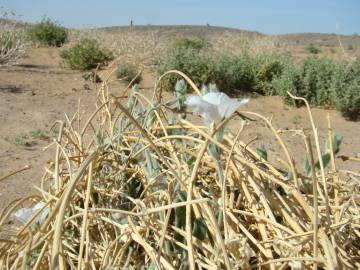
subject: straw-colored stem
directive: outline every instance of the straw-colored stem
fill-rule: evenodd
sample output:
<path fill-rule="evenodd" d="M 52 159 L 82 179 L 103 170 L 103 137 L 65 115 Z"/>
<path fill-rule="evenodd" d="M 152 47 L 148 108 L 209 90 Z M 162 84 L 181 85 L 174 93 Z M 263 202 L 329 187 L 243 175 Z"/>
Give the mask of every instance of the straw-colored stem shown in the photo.
<path fill-rule="evenodd" d="M 313 207 L 314 211 L 313 226 L 313 256 L 315 260 L 314 259 L 313 269 L 316 270 L 318 266 L 316 260 L 318 256 L 318 198 L 317 185 L 317 181 L 315 167 L 315 163 L 313 154 L 312 150 L 311 141 L 309 137 L 305 135 L 306 148 L 310 158 L 311 172 L 312 177 L 313 195 Z"/>
<path fill-rule="evenodd" d="M 78 268 L 76 269 L 80 270 L 82 267 L 82 262 L 84 247 L 84 243 L 86 235 L 86 231 L 88 224 L 88 212 L 89 206 L 90 196 L 92 181 L 92 174 L 93 172 L 92 167 L 92 163 L 90 163 L 89 167 L 89 171 L 87 179 L 87 184 L 85 201 L 84 205 L 83 222 L 82 226 L 81 231 L 80 248 L 78 258 Z M 89 241 L 89 239 L 86 240 Z"/>

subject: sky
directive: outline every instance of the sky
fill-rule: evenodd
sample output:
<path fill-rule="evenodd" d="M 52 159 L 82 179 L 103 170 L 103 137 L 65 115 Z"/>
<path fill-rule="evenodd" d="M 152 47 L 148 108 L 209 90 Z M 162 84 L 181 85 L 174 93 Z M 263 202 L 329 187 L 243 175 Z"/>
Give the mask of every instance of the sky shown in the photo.
<path fill-rule="evenodd" d="M 360 0 L 246 0 L 196 0 L 132 0 L 128 1 L 122 0 L 13 0 L 0 0 L 0 6 L 3 10 L 12 11 L 21 16 L 22 21 L 35 22 L 46 16 L 67 27 L 74 27 L 78 28 L 91 27 L 129 25 L 131 20 L 137 25 L 206 25 L 221 26 L 256 31 L 266 34 L 276 34 L 308 32 L 347 34 L 360 33 Z"/>

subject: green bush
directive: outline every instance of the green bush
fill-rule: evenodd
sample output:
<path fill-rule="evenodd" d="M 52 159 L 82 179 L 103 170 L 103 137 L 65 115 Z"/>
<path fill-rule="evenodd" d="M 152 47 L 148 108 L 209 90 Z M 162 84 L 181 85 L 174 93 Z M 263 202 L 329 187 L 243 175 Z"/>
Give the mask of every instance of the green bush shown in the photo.
<path fill-rule="evenodd" d="M 296 68 L 294 65 L 290 66 L 285 70 L 283 75 L 276 82 L 274 86 L 277 88 L 277 93 L 283 96 L 285 102 L 289 104 L 298 105 L 302 105 L 301 102 L 294 101 L 287 95 L 286 91 L 289 91 L 295 95 L 306 98 L 310 104 L 326 106 L 332 106 L 331 94 L 330 93 L 330 88 L 335 70 L 336 64 L 329 59 L 325 58 L 320 58 L 311 56 L 306 58 Z"/>
<path fill-rule="evenodd" d="M 217 59 L 214 59 L 213 70 L 213 78 L 215 78 L 211 82 L 216 84 L 221 90 L 230 94 L 236 90 L 245 91 L 245 92 L 254 90 L 256 83 L 256 76 L 254 63 L 251 56 L 245 53 L 239 56 L 234 56 L 227 54 L 219 55 Z"/>
<path fill-rule="evenodd" d="M 281 55 L 273 53 L 271 54 L 262 54 L 255 56 L 251 60 L 253 63 L 255 75 L 255 83 L 254 90 L 259 93 L 265 95 L 277 95 L 277 90 L 274 83 L 278 78 L 282 76 L 282 75 L 286 69 L 290 68 L 291 62 L 292 59 L 287 55 Z"/>
<path fill-rule="evenodd" d="M 210 42 L 204 38 L 200 38 L 198 37 L 194 38 L 190 38 L 182 37 L 184 38 L 179 38 L 175 40 L 174 44 L 174 48 L 178 50 L 189 50 L 189 49 L 198 51 L 210 47 Z"/>
<path fill-rule="evenodd" d="M 212 78 L 212 74 L 213 60 L 205 51 L 200 51 L 192 49 L 172 48 L 167 52 L 156 62 L 155 66 L 156 72 L 160 75 L 164 73 L 169 70 L 175 69 L 181 71 L 190 76 L 193 81 L 199 86 L 211 82 Z M 172 75 L 165 78 L 163 84 L 168 90 L 173 89 L 176 82 L 180 77 L 176 75 Z"/>
<path fill-rule="evenodd" d="M 64 50 L 60 52 L 60 56 L 64 59 L 63 63 L 72 69 L 81 70 L 87 70 L 95 68 L 99 65 L 102 66 L 107 65 L 109 61 L 113 60 L 114 57 L 112 53 L 101 47 L 97 41 L 97 40 L 90 38 L 82 38 L 74 45 L 70 48 Z"/>
<path fill-rule="evenodd" d="M 45 18 L 40 22 L 35 24 L 29 27 L 28 32 L 29 37 L 32 42 L 39 44 L 43 46 L 54 46 L 59 47 L 63 45 L 67 40 L 67 30 L 56 22 L 51 21 L 49 18 Z"/>
<path fill-rule="evenodd" d="M 271 55 L 261 55 L 253 56 L 245 52 L 236 56 L 226 52 L 216 53 L 208 47 L 200 49 L 187 48 L 181 47 L 181 49 L 177 48 L 172 48 L 166 55 L 161 58 L 155 66 L 158 74 L 160 75 L 169 70 L 175 69 L 183 72 L 189 76 L 199 86 L 214 83 L 224 92 L 231 94 L 236 90 L 245 91 L 256 91 L 262 94 L 275 94 L 272 84 L 273 80 L 281 75 L 283 71 L 289 64 L 289 57 L 285 56 Z M 180 78 L 175 75 L 165 79 L 165 87 L 168 89 L 173 89 L 174 84 Z"/>
<path fill-rule="evenodd" d="M 183 72 L 187 75 L 199 86 L 214 83 L 223 92 L 234 95 L 234 91 L 254 91 L 264 95 L 280 95 L 287 104 L 299 106 L 304 106 L 303 102 L 294 100 L 287 94 L 287 90 L 297 96 L 306 98 L 311 105 L 335 108 L 342 112 L 344 116 L 351 118 L 358 118 L 360 110 L 360 60 L 349 62 L 340 62 L 323 57 L 309 56 L 299 62 L 295 62 L 289 55 L 274 53 L 262 53 L 255 55 L 244 52 L 238 55 L 215 52 L 211 47 L 188 45 L 187 41 L 181 45 L 172 48 L 154 65 L 159 75 L 169 70 L 175 69 Z M 165 88 L 173 91 L 175 83 L 180 78 L 174 74 L 165 78 Z"/>
<path fill-rule="evenodd" d="M 280 77 L 273 82 L 273 87 L 277 90 L 277 94 L 281 95 L 287 104 L 300 106 L 305 105 L 300 101 L 295 101 L 289 97 L 286 90 L 297 96 L 303 97 L 307 99 L 311 105 L 333 107 L 340 111 L 346 117 L 354 119 L 358 118 L 360 113 L 360 60 L 350 62 L 346 61 L 342 62 L 336 62 L 326 58 L 308 57 L 303 60 L 299 66 L 291 65 L 286 69 Z"/>
<path fill-rule="evenodd" d="M 305 49 L 306 51 L 312 54 L 317 54 L 321 52 L 320 48 L 312 44 L 311 44 L 305 47 Z"/>
<path fill-rule="evenodd" d="M 117 78 L 118 79 L 122 79 L 128 82 L 131 82 L 136 76 L 138 72 L 137 68 L 133 65 L 128 63 L 122 63 L 124 64 L 120 64 L 117 69 L 115 74 Z M 135 79 L 134 83 L 139 83 L 141 80 L 141 76 L 139 76 Z"/>
<path fill-rule="evenodd" d="M 342 63 L 338 65 L 331 84 L 331 96 L 332 102 L 337 110 L 339 110 L 346 117 L 352 119 L 359 119 L 360 115 L 360 59 L 356 59 L 358 60 L 348 63 Z"/>

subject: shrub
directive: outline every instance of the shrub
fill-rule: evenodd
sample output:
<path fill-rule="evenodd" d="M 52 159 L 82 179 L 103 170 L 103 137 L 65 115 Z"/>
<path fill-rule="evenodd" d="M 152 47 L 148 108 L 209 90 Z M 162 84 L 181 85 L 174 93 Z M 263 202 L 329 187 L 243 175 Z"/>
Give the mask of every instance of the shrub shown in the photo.
<path fill-rule="evenodd" d="M 299 66 L 289 65 L 280 78 L 275 81 L 273 87 L 277 89 L 277 93 L 283 97 L 285 103 L 295 105 L 303 105 L 301 102 L 295 101 L 288 96 L 287 91 L 293 93 L 294 95 L 306 98 L 310 104 L 319 105 L 332 106 L 332 101 L 330 92 L 330 88 L 335 70 L 336 65 L 330 59 L 324 58 L 320 58 L 311 56 L 304 59 Z"/>
<path fill-rule="evenodd" d="M 23 25 L 19 22 L 17 16 L 12 12 L 8 12 L 0 10 L 0 65 L 7 65 L 14 64 L 25 54 L 28 44 Z"/>
<path fill-rule="evenodd" d="M 334 105 L 336 109 L 340 111 L 346 117 L 353 119 L 359 119 L 360 115 L 360 59 L 356 59 L 358 60 L 348 63 L 343 63 L 338 65 L 331 84 L 331 98 Z"/>
<path fill-rule="evenodd" d="M 115 74 L 117 78 L 118 79 L 122 79 L 128 82 L 131 82 L 136 76 L 138 72 L 137 68 L 133 65 L 128 63 L 124 63 L 120 65 L 119 65 L 117 69 Z M 134 83 L 139 83 L 141 80 L 141 76 L 139 76 L 135 79 Z"/>
<path fill-rule="evenodd" d="M 224 54 L 218 56 L 218 58 L 214 60 L 214 68 L 213 75 L 214 79 L 212 82 L 216 84 L 221 90 L 230 94 L 235 90 L 248 91 L 252 91 L 255 87 L 256 81 L 255 68 L 254 63 L 251 56 L 245 53 L 244 54 L 237 56 L 228 55 Z"/>
<path fill-rule="evenodd" d="M 311 44 L 305 47 L 305 49 L 306 51 L 312 54 L 317 54 L 321 52 L 320 48 L 312 44 Z"/>
<path fill-rule="evenodd" d="M 292 59 L 287 55 L 281 55 L 273 53 L 268 54 L 262 54 L 255 56 L 252 60 L 254 66 L 255 78 L 255 84 L 254 89 L 255 91 L 265 95 L 277 95 L 277 90 L 274 86 L 274 81 L 278 79 L 283 74 L 284 70 L 288 69 Z"/>
<path fill-rule="evenodd" d="M 114 57 L 112 53 L 103 48 L 102 49 L 96 39 L 89 38 L 81 38 L 75 45 L 68 49 L 66 49 L 60 52 L 60 55 L 64 60 L 63 64 L 73 69 L 82 70 L 87 70 L 95 68 L 99 65 L 102 66 L 107 65 L 109 61 L 113 60 Z"/>
<path fill-rule="evenodd" d="M 81 77 L 86 81 L 89 81 L 93 83 L 101 83 L 102 81 L 101 77 L 95 72 L 93 71 L 86 73 Z"/>
<path fill-rule="evenodd" d="M 193 81 L 199 86 L 211 82 L 212 78 L 212 74 L 213 60 L 205 51 L 201 50 L 200 51 L 192 49 L 175 48 L 171 48 L 161 57 L 157 61 L 155 65 L 156 71 L 160 75 L 169 70 L 175 69 L 183 72 L 192 78 Z M 165 78 L 163 85 L 168 89 L 173 89 L 176 82 L 180 77 L 176 75 L 172 75 Z"/>
<path fill-rule="evenodd" d="M 199 50 L 197 51 L 210 47 L 210 42 L 204 38 L 198 38 L 200 37 L 194 38 L 190 38 L 182 37 L 184 38 L 179 38 L 175 40 L 174 47 L 175 49 L 182 50 L 189 50 L 187 49 L 195 50 Z"/>
<path fill-rule="evenodd" d="M 54 46 L 59 47 L 63 45 L 67 40 L 67 30 L 56 22 L 51 21 L 49 18 L 43 18 L 42 21 L 31 26 L 28 30 L 28 34 L 31 41 L 38 44 L 42 46 Z"/>
<path fill-rule="evenodd" d="M 156 67 L 159 75 L 168 70 L 175 69 L 182 71 L 189 76 L 198 86 L 205 85 L 209 83 L 214 83 L 224 92 L 231 94 L 236 90 L 245 91 L 256 91 L 262 94 L 275 94 L 273 87 L 272 81 L 281 75 L 283 71 L 289 64 L 289 58 L 286 56 L 280 57 L 277 55 L 250 55 L 246 51 L 236 56 L 226 52 L 216 53 L 210 49 L 203 49 L 199 50 L 191 49 L 173 49 L 159 61 Z M 164 81 L 168 89 L 173 89 L 174 84 L 178 78 L 177 76 L 171 76 Z"/>
<path fill-rule="evenodd" d="M 22 29 L 17 29 L 13 27 L 9 26 L 5 26 L 0 32 L 0 65 L 12 64 L 16 63 L 18 59 L 22 57 L 25 53 L 27 46 L 26 38 Z"/>
<path fill-rule="evenodd" d="M 358 118 L 360 113 L 360 60 L 349 62 L 335 62 L 326 58 L 309 57 L 304 59 L 300 66 L 290 65 L 283 73 L 280 77 L 273 82 L 273 87 L 277 89 L 277 93 L 282 96 L 286 104 L 302 106 L 304 104 L 300 101 L 295 101 L 289 97 L 286 91 L 293 93 L 294 95 L 306 98 L 310 104 L 320 106 L 334 107 L 341 112 L 346 117 L 353 119 Z"/>

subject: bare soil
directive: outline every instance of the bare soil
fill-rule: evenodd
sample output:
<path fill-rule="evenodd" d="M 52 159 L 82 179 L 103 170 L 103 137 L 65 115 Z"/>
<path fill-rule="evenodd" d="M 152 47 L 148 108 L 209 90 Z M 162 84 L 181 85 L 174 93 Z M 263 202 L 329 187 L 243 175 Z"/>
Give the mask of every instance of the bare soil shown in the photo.
<path fill-rule="evenodd" d="M 0 67 L 0 178 L 27 165 L 31 168 L 0 181 L 0 211 L 13 200 L 38 193 L 33 186 L 39 184 L 48 162 L 54 161 L 55 151 L 55 145 L 48 147 L 46 151 L 42 150 L 51 143 L 55 135 L 50 130 L 56 120 L 66 120 L 65 113 L 71 118 L 78 109 L 86 115 L 91 113 L 95 109 L 96 93 L 95 84 L 84 81 L 82 72 L 68 70 L 60 67 L 59 48 L 34 48 L 20 64 L 12 67 Z M 304 144 L 302 138 L 294 131 L 303 128 L 309 131 L 310 125 L 306 108 L 291 108 L 284 105 L 279 97 L 269 97 L 253 96 L 251 102 L 242 108 L 245 111 L 253 111 L 271 119 L 276 129 L 284 130 L 283 136 L 297 163 L 298 170 L 302 171 L 304 152 Z M 337 111 L 314 108 L 313 112 L 314 118 L 318 128 L 322 146 L 327 135 L 327 126 L 326 115 L 330 114 L 332 126 L 334 130 L 345 137 L 339 154 L 343 155 L 358 156 L 360 152 L 360 123 L 347 121 Z M 264 144 L 268 150 L 270 160 L 276 162 L 278 158 L 287 160 L 275 138 L 268 130 L 263 122 L 253 116 L 247 115 L 256 120 L 248 122 L 240 138 L 252 148 Z M 155 78 L 150 72 L 144 71 L 143 80 L 140 84 L 140 90 L 149 94 L 153 89 Z M 343 168 L 360 171 L 359 163 L 344 162 L 337 158 L 336 163 Z M 111 86 L 112 92 L 120 94 L 124 84 L 112 79 Z M 241 119 L 237 117 L 227 126 L 235 132 L 239 128 Z M 48 133 L 49 138 L 37 138 L 30 134 L 37 129 Z M 26 145 L 20 145 L 15 140 L 20 136 L 26 136 Z"/>

